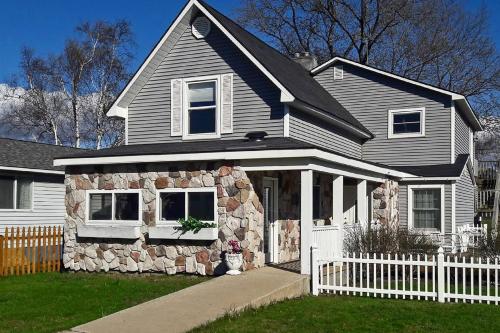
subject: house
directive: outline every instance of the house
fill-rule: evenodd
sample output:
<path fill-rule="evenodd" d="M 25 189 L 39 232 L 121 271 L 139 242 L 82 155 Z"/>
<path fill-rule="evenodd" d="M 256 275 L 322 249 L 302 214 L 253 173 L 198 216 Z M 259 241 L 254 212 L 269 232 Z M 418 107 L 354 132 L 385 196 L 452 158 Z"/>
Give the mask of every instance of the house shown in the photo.
<path fill-rule="evenodd" d="M 340 225 L 378 220 L 382 223 L 445 234 L 473 220 L 473 134 L 482 128 L 464 96 L 391 74 L 338 57 L 318 67 L 307 53 L 294 60 L 284 56 L 202 1 L 191 0 L 185 6 L 110 109 L 107 116 L 124 118 L 126 126 L 126 146 L 79 153 L 55 159 L 54 165 L 66 167 L 66 209 L 64 266 L 73 270 L 157 271 L 172 274 L 179 272 L 214 274 L 224 273 L 223 256 L 231 239 L 239 240 L 243 249 L 244 270 L 300 259 L 301 273 L 310 272 L 310 251 L 316 232 Z M 178 220 L 190 216 L 217 225 L 196 233 L 178 231 Z M 321 246 L 339 246 L 330 242 Z"/>
<path fill-rule="evenodd" d="M 65 218 L 65 203 L 64 168 L 53 166 L 53 158 L 70 152 L 75 153 L 77 149 L 52 145 L 31 142 L 0 138 L 0 234 L 4 234 L 5 227 L 63 226 Z"/>

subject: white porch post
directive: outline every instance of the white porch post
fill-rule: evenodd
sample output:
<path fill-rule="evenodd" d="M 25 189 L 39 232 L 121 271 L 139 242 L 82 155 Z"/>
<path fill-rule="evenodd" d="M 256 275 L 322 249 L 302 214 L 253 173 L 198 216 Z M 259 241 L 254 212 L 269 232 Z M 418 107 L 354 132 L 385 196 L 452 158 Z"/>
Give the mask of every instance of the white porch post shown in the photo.
<path fill-rule="evenodd" d="M 357 212 L 358 220 L 363 227 L 367 227 L 368 225 L 368 210 L 367 187 L 367 181 L 365 180 L 358 180 L 357 189 Z"/>
<path fill-rule="evenodd" d="M 333 223 L 341 225 L 343 224 L 343 194 L 344 176 L 334 176 L 332 184 L 332 200 L 333 198 L 332 207 L 332 211 Z"/>
<path fill-rule="evenodd" d="M 301 206 L 300 225 L 301 263 L 301 274 L 310 274 L 310 269 L 311 251 L 313 232 L 313 170 L 301 170 Z"/>

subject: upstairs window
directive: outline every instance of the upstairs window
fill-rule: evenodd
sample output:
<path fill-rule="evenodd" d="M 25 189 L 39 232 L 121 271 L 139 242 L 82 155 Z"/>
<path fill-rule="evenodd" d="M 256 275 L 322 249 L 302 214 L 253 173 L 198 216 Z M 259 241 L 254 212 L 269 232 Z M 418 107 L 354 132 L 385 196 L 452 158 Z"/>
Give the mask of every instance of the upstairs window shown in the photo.
<path fill-rule="evenodd" d="M 216 134 L 217 108 L 217 100 L 216 96 L 217 88 L 217 80 L 211 80 L 211 81 L 191 83 L 187 83 L 187 101 L 188 135 L 207 134 Z"/>
<path fill-rule="evenodd" d="M 425 136 L 425 108 L 417 108 L 415 109 L 389 110 L 388 117 L 389 118 L 388 135 L 389 138 L 414 137 L 420 137 Z"/>
<path fill-rule="evenodd" d="M 29 210 L 33 208 L 32 198 L 33 186 L 33 179 L 26 177 L 0 177 L 0 209 L 13 210 Z"/>
<path fill-rule="evenodd" d="M 130 222 L 139 223 L 140 219 L 139 213 L 140 211 L 140 195 L 139 191 L 131 190 L 117 191 L 108 191 L 90 191 L 88 194 L 88 220 L 92 222 Z"/>

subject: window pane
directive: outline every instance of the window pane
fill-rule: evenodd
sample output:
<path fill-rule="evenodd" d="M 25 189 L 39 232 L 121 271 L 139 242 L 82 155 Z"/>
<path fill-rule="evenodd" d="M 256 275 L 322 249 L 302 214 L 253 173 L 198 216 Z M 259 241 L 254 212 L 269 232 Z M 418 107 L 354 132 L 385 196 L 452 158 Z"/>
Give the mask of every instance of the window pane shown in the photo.
<path fill-rule="evenodd" d="M 14 178 L 0 177 L 0 209 L 13 209 L 14 207 Z"/>
<path fill-rule="evenodd" d="M 139 193 L 115 193 L 115 220 L 126 221 L 139 221 Z"/>
<path fill-rule="evenodd" d="M 160 209 L 161 207 L 161 220 L 176 221 L 182 218 L 185 218 L 185 193 L 181 192 L 173 193 L 166 192 L 168 193 L 160 193 L 161 204 Z"/>
<path fill-rule="evenodd" d="M 193 83 L 188 85 L 189 93 L 188 91 L 189 105 L 190 107 L 194 107 L 213 106 L 216 104 L 215 94 L 216 88 L 216 83 L 213 81 L 211 82 Z"/>
<path fill-rule="evenodd" d="M 189 134 L 214 133 L 216 132 L 215 126 L 216 112 L 216 108 L 209 108 L 211 109 L 193 110 L 189 110 Z"/>
<path fill-rule="evenodd" d="M 27 178 L 18 178 L 17 181 L 17 200 L 16 205 L 17 205 L 16 209 L 31 209 L 32 207 L 32 180 Z"/>
<path fill-rule="evenodd" d="M 413 192 L 413 202 L 414 224 L 414 228 L 436 229 L 440 230 L 441 226 L 441 189 L 415 189 Z"/>
<path fill-rule="evenodd" d="M 112 220 L 112 194 L 110 193 L 102 194 L 90 194 L 90 201 L 89 206 L 90 220 Z"/>
<path fill-rule="evenodd" d="M 420 122 L 420 112 L 417 112 L 413 113 L 408 113 L 394 114 L 394 124 L 399 123 L 416 122 Z"/>
<path fill-rule="evenodd" d="M 188 195 L 188 215 L 197 219 L 207 221 L 214 221 L 214 192 L 189 192 Z"/>
<path fill-rule="evenodd" d="M 402 133 L 420 133 L 421 131 L 420 120 L 421 114 L 420 112 L 410 113 L 393 114 L 393 133 L 397 134 Z"/>

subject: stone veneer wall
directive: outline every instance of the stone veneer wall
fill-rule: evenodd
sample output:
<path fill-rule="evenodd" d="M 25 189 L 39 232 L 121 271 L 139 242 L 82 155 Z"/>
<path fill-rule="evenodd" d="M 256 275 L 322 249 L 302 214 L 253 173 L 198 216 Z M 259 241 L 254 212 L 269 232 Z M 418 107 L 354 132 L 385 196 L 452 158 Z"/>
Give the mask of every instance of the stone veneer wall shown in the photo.
<path fill-rule="evenodd" d="M 226 269 L 223 263 L 223 256 L 229 240 L 239 240 L 243 249 L 244 270 L 264 266 L 263 239 L 263 208 L 246 173 L 237 166 L 214 163 L 177 164 L 154 164 L 69 168 L 65 179 L 66 189 L 66 213 L 63 262 L 65 267 L 72 270 L 138 272 L 164 272 L 171 274 L 182 272 L 213 275 L 224 273 Z M 147 237 L 148 227 L 156 225 L 156 189 L 173 188 L 217 187 L 218 215 L 219 239 L 215 241 L 164 240 L 152 240 Z M 141 235 L 139 239 L 134 240 L 79 238 L 76 231 L 77 225 L 85 223 L 86 216 L 86 190 L 103 190 L 122 189 L 141 189 L 143 204 Z"/>
<path fill-rule="evenodd" d="M 279 261 L 280 263 L 292 261 L 300 259 L 300 220 L 280 220 L 276 223 L 280 223 L 278 238 L 279 252 Z"/>
<path fill-rule="evenodd" d="M 399 227 L 399 186 L 397 181 L 387 179 L 383 183 L 379 183 L 372 192 L 373 196 L 373 218 L 379 220 L 382 224 L 386 224 L 393 227 Z"/>

